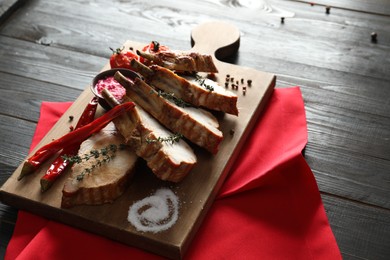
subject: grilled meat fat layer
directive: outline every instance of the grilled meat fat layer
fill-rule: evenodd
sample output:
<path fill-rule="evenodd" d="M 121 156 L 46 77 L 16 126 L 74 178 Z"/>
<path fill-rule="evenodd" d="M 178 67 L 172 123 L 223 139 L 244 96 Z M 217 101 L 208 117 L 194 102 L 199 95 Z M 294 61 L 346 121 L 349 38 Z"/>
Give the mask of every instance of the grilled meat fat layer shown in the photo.
<path fill-rule="evenodd" d="M 169 141 L 173 134 L 164 127 L 141 108 L 137 105 L 136 109 L 139 114 L 140 121 L 128 142 L 129 146 L 133 148 L 136 154 L 145 160 L 148 166 L 157 177 L 163 180 L 175 182 L 180 182 L 191 170 L 197 161 L 196 156 L 190 146 L 182 139 L 175 141 Z"/>
<path fill-rule="evenodd" d="M 171 70 L 191 72 L 200 72 L 217 73 L 218 71 L 214 63 L 211 55 L 201 54 L 193 52 L 183 53 L 185 52 L 169 51 L 163 51 L 156 53 L 148 53 L 140 51 L 136 51 L 138 55 L 153 62 L 153 63 L 161 66 Z"/>
<path fill-rule="evenodd" d="M 164 127 L 147 113 L 139 106 L 136 106 L 134 110 L 114 120 L 115 125 L 119 131 L 126 139 L 127 144 L 135 151 L 135 153 L 146 161 L 148 166 L 157 177 L 163 180 L 178 182 L 182 180 L 192 169 L 196 162 L 196 156 L 188 144 L 183 140 L 178 140 L 170 143 L 168 139 L 174 135 Z M 103 91 L 103 96 L 108 103 L 112 106 L 120 104 L 108 91 Z M 132 101 L 129 97 L 125 96 L 122 100 L 126 102 Z M 167 142 L 160 140 L 168 140 Z"/>
<path fill-rule="evenodd" d="M 235 115 L 238 115 L 237 102 L 237 95 L 220 86 L 215 82 L 206 78 L 187 76 L 180 76 L 168 69 L 157 65 L 153 65 L 148 67 L 133 59 L 131 62 L 131 66 L 144 76 L 147 83 L 168 93 L 174 93 L 175 96 L 182 99 L 186 102 L 198 107 L 202 107 L 210 109 L 224 112 Z"/>
<path fill-rule="evenodd" d="M 61 207 L 68 208 L 77 205 L 85 204 L 89 205 L 104 204 L 102 203 L 112 202 L 124 192 L 128 185 L 133 174 L 136 162 L 138 157 L 129 148 L 124 149 L 118 149 L 110 161 L 97 167 L 90 174 L 85 174 L 81 180 L 77 180 L 84 170 L 91 167 L 97 162 L 93 159 L 74 164 L 71 170 L 71 176 L 65 182 L 62 193 L 63 193 Z M 83 142 L 80 147 L 78 155 L 82 157 L 86 154 L 89 154 L 91 150 L 99 150 L 106 147 L 110 144 L 119 145 L 124 143 L 123 137 L 116 129 L 114 124 L 110 123 L 106 127 Z"/>
<path fill-rule="evenodd" d="M 158 120 L 162 124 L 173 132 L 176 133 L 180 133 L 190 141 L 206 149 L 212 153 L 217 153 L 219 145 L 223 138 L 222 132 L 218 129 L 219 124 L 216 118 L 210 113 L 202 109 L 192 108 L 193 107 L 184 108 L 177 106 L 164 98 L 150 86 L 140 79 L 138 78 L 132 81 L 123 76 L 120 72 L 117 72 L 114 77 L 120 84 L 126 88 L 126 95 L 132 99 L 136 103 Z"/>

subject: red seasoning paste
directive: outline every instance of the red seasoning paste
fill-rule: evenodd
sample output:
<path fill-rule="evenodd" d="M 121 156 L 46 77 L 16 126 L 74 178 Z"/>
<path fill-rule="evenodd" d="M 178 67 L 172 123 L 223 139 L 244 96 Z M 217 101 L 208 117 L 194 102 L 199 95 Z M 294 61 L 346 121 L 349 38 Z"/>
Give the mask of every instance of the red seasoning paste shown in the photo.
<path fill-rule="evenodd" d="M 116 81 L 113 76 L 111 76 L 104 79 L 99 80 L 95 86 L 95 88 L 98 94 L 100 95 L 104 88 L 105 89 L 109 90 L 112 95 L 119 101 L 121 101 L 126 92 L 125 88 Z"/>

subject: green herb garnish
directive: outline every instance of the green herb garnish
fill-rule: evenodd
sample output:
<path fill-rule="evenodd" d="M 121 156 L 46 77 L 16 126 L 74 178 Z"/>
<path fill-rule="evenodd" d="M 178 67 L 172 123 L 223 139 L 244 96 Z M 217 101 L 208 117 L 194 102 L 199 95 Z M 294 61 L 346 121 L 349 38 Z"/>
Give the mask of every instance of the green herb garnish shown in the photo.
<path fill-rule="evenodd" d="M 160 96 L 172 102 L 178 106 L 183 108 L 186 107 L 190 107 L 191 105 L 183 100 L 179 98 L 175 97 L 174 93 L 169 93 L 159 90 L 157 92 L 158 96 Z"/>
<path fill-rule="evenodd" d="M 62 158 L 72 163 L 80 163 L 84 161 L 94 160 L 94 162 L 89 168 L 85 168 L 78 176 L 77 174 L 76 178 L 79 182 L 83 179 L 86 174 L 89 174 L 93 172 L 93 170 L 103 165 L 104 164 L 109 162 L 114 158 L 117 151 L 125 149 L 126 145 L 125 144 L 121 144 L 117 145 L 115 144 L 111 144 L 99 150 L 95 149 L 90 151 L 90 152 L 83 155 L 82 156 L 78 155 L 71 156 L 63 155 Z"/>
<path fill-rule="evenodd" d="M 196 74 L 195 77 L 195 79 L 200 85 L 201 86 L 205 88 L 210 91 L 214 91 L 214 87 L 210 85 L 205 83 L 206 80 L 207 79 Z"/>
<path fill-rule="evenodd" d="M 160 143 L 165 142 L 173 144 L 176 142 L 179 142 L 183 137 L 183 135 L 179 133 L 175 133 L 177 134 L 173 134 L 167 137 L 159 137 L 156 139 L 146 139 L 146 142 L 150 144 L 151 143 L 162 142 Z"/>
<path fill-rule="evenodd" d="M 153 50 L 154 52 L 158 52 L 159 51 L 160 43 L 156 41 L 152 41 L 153 45 Z"/>

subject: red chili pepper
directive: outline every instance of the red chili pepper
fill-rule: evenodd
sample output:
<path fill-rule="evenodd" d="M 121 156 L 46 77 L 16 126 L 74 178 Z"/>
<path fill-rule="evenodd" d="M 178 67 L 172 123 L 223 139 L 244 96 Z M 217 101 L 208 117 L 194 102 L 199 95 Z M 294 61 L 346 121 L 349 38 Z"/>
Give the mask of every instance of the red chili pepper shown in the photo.
<path fill-rule="evenodd" d="M 70 163 L 69 161 L 64 159 L 62 156 L 66 155 L 71 156 L 76 154 L 80 146 L 81 142 L 71 147 L 64 149 L 60 154 L 53 162 L 40 181 L 41 187 L 41 192 L 45 191 L 50 188 L 53 183 L 65 170 Z M 96 111 L 98 104 L 98 97 L 93 97 L 89 103 L 85 108 L 76 126 L 73 130 L 81 127 L 93 121 L 95 116 Z"/>
<path fill-rule="evenodd" d="M 66 149 L 75 145 L 75 144 L 80 143 L 86 139 L 91 135 L 99 131 L 103 128 L 110 122 L 117 117 L 123 113 L 128 111 L 134 108 L 135 104 L 132 102 L 128 102 L 120 105 L 116 106 L 100 117 L 88 124 L 73 131 L 68 133 L 62 137 L 53 141 L 37 150 L 35 154 L 25 161 L 20 174 L 18 180 L 22 179 L 24 176 L 33 172 L 47 159 L 62 149 Z"/>

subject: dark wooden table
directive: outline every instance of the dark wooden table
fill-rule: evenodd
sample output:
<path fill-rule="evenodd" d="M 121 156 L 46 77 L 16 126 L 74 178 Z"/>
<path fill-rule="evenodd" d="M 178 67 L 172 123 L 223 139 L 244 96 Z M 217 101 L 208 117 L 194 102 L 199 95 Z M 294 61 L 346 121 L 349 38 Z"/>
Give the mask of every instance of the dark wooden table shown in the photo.
<path fill-rule="evenodd" d="M 385 0 L 323 0 L 314 2 L 273 0 L 267 1 L 273 8 L 269 14 L 261 7 L 262 1 L 217 0 L 187 1 L 162 0 L 156 1 L 119 1 L 99 0 L 91 1 L 27 0 L 11 15 L 1 20 L 0 31 L 0 165 L 1 169 L 0 184 L 4 183 L 27 154 L 39 115 L 40 101 L 72 101 L 87 87 L 93 77 L 107 61 L 111 53 L 109 47 L 118 47 L 128 39 L 140 42 L 159 41 L 175 49 L 190 49 L 190 30 L 202 22 L 217 19 L 231 22 L 241 30 L 241 45 L 238 55 L 230 58 L 229 62 L 277 74 L 277 88 L 297 85 L 301 87 L 306 109 L 309 139 L 305 152 L 306 159 L 314 173 L 331 226 L 344 259 L 390 259 L 390 2 Z M 4 255 L 16 221 L 17 209 L 0 204 L 0 256 Z M 295 17 L 288 17 L 289 12 L 280 13 L 279 9 L 294 13 Z M 377 35 L 376 40 L 371 38 L 374 31 Z M 280 15 L 285 16 L 283 22 Z"/>

